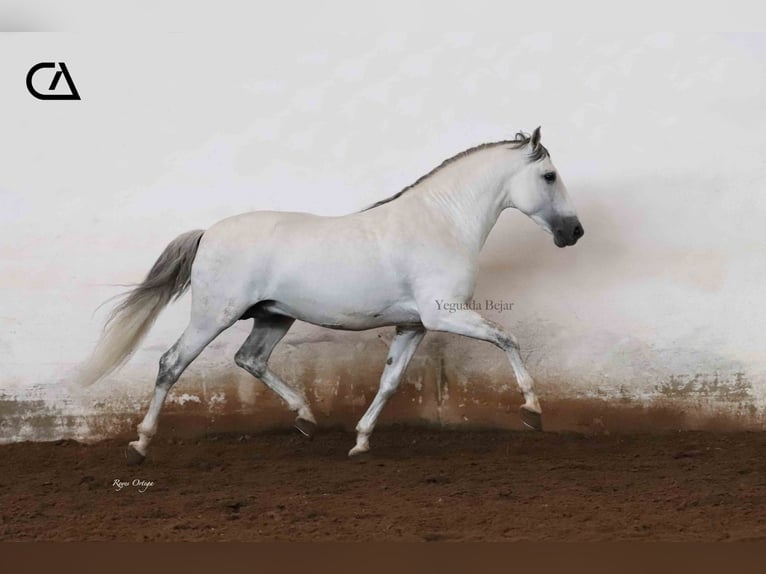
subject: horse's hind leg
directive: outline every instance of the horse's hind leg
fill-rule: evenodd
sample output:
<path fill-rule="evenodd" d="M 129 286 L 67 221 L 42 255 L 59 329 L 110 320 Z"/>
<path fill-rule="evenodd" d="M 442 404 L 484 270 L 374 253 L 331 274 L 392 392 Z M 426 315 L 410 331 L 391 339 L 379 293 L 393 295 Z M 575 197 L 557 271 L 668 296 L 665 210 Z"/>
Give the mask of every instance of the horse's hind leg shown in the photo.
<path fill-rule="evenodd" d="M 397 328 L 396 335 L 391 344 L 387 361 L 381 379 L 379 389 L 372 403 L 356 427 L 358 433 L 356 445 L 349 451 L 349 456 L 355 456 L 369 451 L 369 439 L 378 418 L 386 402 L 395 392 L 407 367 L 419 344 L 425 335 L 425 330 L 421 327 L 408 329 Z"/>
<path fill-rule="evenodd" d="M 218 322 L 193 320 L 186 329 L 179 339 L 161 358 L 153 396 L 148 410 L 144 418 L 137 428 L 139 435 L 139 439 L 130 443 L 126 451 L 127 464 L 133 465 L 142 463 L 146 455 L 148 445 L 157 430 L 159 415 L 166 397 L 170 389 L 186 368 L 214 338 L 234 322 L 237 318 L 233 318 L 229 321 Z"/>
<path fill-rule="evenodd" d="M 259 313 L 254 318 L 254 324 L 250 334 L 245 342 L 235 355 L 235 363 L 260 380 L 268 387 L 278 394 L 287 404 L 290 410 L 297 412 L 295 427 L 305 435 L 311 437 L 317 424 L 304 396 L 281 380 L 268 366 L 268 361 L 274 348 L 283 338 L 294 322 L 294 318 L 268 313 Z"/>

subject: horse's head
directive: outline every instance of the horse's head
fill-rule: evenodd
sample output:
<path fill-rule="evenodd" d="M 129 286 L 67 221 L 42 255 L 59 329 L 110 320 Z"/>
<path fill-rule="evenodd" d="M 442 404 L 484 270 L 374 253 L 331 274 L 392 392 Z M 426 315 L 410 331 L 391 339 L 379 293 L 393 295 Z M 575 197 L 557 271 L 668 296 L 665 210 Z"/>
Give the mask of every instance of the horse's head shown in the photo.
<path fill-rule="evenodd" d="M 506 185 L 508 204 L 525 214 L 553 236 L 555 244 L 559 247 L 573 246 L 585 233 L 571 202 L 565 185 L 552 162 L 547 150 L 541 143 L 540 126 L 529 137 L 523 134 L 518 134 L 514 148 L 527 151 L 527 157 L 524 165 L 509 178 Z"/>

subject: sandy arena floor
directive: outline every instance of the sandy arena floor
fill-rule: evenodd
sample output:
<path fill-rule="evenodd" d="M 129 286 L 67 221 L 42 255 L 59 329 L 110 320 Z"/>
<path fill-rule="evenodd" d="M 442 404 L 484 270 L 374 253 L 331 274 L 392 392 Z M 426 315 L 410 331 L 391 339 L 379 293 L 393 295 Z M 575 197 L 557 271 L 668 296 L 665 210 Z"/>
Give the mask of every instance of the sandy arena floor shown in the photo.
<path fill-rule="evenodd" d="M 0 445 L 0 540 L 190 540 L 395 540 L 406 541 L 503 540 L 766 540 L 766 433 L 678 433 L 599 436 L 565 433 L 440 430 L 395 427 L 379 430 L 373 437 L 374 458 L 351 462 L 345 454 L 355 441 L 352 433 L 322 431 L 310 442 L 296 432 L 247 436 L 213 436 L 196 441 L 174 441 L 158 436 L 145 464 L 139 468 L 125 466 L 123 440 L 84 445 L 70 441 Z M 118 492 L 114 480 L 130 483 Z M 133 481 L 152 481 L 152 486 L 133 485 Z"/>

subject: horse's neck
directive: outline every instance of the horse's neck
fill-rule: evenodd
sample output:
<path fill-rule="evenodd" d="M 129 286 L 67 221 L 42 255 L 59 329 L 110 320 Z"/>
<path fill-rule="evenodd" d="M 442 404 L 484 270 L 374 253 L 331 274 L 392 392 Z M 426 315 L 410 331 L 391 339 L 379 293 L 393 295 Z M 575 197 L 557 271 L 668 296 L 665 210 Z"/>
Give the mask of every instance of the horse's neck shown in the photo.
<path fill-rule="evenodd" d="M 444 232 L 457 238 L 467 249 L 478 254 L 501 213 L 507 206 L 504 201 L 503 192 L 504 181 L 508 176 L 508 163 L 503 163 L 502 158 L 498 156 L 498 150 L 487 150 L 477 152 L 459 160 L 454 164 L 435 174 L 417 186 L 422 188 L 409 190 L 402 199 L 408 195 L 411 202 L 420 204 L 409 208 L 421 210 L 433 221 L 441 221 L 445 227 Z M 505 162 L 509 160 L 505 149 Z"/>

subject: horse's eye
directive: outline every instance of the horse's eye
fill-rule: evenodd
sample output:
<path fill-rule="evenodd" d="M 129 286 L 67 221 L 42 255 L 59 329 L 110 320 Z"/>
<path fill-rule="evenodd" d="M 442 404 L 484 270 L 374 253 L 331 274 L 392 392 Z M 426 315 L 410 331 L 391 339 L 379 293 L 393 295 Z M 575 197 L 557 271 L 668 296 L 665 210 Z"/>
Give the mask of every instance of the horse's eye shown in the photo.
<path fill-rule="evenodd" d="M 543 175 L 543 177 L 547 183 L 552 183 L 556 181 L 556 173 L 554 172 L 548 172 Z"/>

